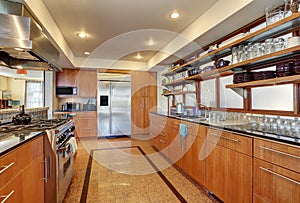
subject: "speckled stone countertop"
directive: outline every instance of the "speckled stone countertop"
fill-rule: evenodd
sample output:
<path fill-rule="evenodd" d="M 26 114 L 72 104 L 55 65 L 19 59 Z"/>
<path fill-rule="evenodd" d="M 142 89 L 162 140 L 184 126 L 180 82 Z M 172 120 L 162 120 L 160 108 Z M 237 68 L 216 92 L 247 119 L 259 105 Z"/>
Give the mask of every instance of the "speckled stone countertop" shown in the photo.
<path fill-rule="evenodd" d="M 28 134 L 20 135 L 16 135 L 12 133 L 7 133 L 7 135 L 0 137 L 0 156 L 2 156 L 14 149 L 35 138 L 35 137 L 44 135 L 46 133 L 43 131 L 39 131 L 41 132 L 32 132 Z"/>
<path fill-rule="evenodd" d="M 239 134 L 254 137 L 258 137 L 272 140 L 282 142 L 289 144 L 300 146 L 300 138 L 290 137 L 287 136 L 274 134 L 266 132 L 259 131 L 249 130 L 247 125 L 243 125 L 239 124 L 235 125 L 229 124 L 231 125 L 226 125 L 226 121 L 224 122 L 213 123 L 206 120 L 197 120 L 197 118 L 187 118 L 169 115 L 167 113 L 163 112 L 151 112 L 151 113 L 181 120 L 198 124 L 200 124 L 212 127 L 229 131 L 239 133 Z"/>
<path fill-rule="evenodd" d="M 49 110 L 49 107 L 41 107 L 37 108 L 25 108 L 25 112 L 27 113 L 28 112 L 43 111 Z M 19 109 L 0 109 L 0 114 L 14 113 L 18 113 L 19 111 Z"/>

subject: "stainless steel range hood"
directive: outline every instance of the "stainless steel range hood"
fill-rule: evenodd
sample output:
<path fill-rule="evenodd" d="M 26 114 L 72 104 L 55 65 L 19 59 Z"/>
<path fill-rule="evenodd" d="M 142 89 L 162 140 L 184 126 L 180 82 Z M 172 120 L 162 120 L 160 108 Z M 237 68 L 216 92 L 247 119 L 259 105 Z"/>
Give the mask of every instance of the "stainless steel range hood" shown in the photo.
<path fill-rule="evenodd" d="M 11 68 L 19 68 L 21 67 L 25 69 L 36 70 L 49 70 L 62 71 L 58 64 L 59 58 L 59 52 L 52 44 L 44 33 L 42 28 L 33 17 L 23 4 L 7 1 L 1 1 L 0 2 L 0 59 Z"/>

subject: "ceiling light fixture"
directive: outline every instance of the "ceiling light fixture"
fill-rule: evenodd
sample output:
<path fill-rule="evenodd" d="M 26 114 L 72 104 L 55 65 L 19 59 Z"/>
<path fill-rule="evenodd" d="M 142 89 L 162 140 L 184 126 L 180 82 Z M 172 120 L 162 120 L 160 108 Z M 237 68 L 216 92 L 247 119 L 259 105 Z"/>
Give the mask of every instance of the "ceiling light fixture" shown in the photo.
<path fill-rule="evenodd" d="M 176 11 L 175 11 L 171 13 L 170 16 L 172 19 L 176 19 L 180 17 L 180 14 Z"/>
<path fill-rule="evenodd" d="M 136 53 L 138 54 L 134 57 L 139 60 L 143 58 L 144 57 L 139 54 L 141 53 Z"/>
<path fill-rule="evenodd" d="M 86 55 L 90 55 L 90 52 L 86 51 L 83 53 Z"/>
<path fill-rule="evenodd" d="M 87 38 L 88 35 L 86 33 L 82 32 L 81 33 L 77 33 L 76 35 L 81 38 Z"/>
<path fill-rule="evenodd" d="M 151 39 L 145 43 L 147 44 L 145 45 L 152 46 L 153 46 L 157 44 L 157 42 L 152 39 Z"/>
<path fill-rule="evenodd" d="M 18 69 L 22 69 L 24 68 L 20 65 L 17 65 L 16 68 Z"/>

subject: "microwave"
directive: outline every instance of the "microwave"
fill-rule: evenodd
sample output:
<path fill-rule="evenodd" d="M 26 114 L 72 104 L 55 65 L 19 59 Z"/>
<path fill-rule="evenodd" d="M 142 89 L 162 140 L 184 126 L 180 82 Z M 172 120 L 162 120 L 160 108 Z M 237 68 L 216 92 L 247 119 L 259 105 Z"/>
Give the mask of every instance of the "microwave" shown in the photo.
<path fill-rule="evenodd" d="M 77 92 L 77 87 L 67 86 L 57 86 L 56 89 L 56 95 L 77 95 L 78 91 Z"/>

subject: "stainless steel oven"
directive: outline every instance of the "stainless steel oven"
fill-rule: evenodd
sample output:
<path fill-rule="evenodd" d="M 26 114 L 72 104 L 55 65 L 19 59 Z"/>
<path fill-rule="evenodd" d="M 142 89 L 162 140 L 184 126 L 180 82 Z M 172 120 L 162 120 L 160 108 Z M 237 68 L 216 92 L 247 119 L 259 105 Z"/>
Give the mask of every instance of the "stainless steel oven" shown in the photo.
<path fill-rule="evenodd" d="M 71 152 L 70 146 L 68 142 L 57 149 L 57 176 L 58 174 L 57 181 L 57 189 L 58 201 L 59 203 L 63 201 L 65 195 L 71 182 L 72 177 L 74 173 L 74 156 Z"/>

